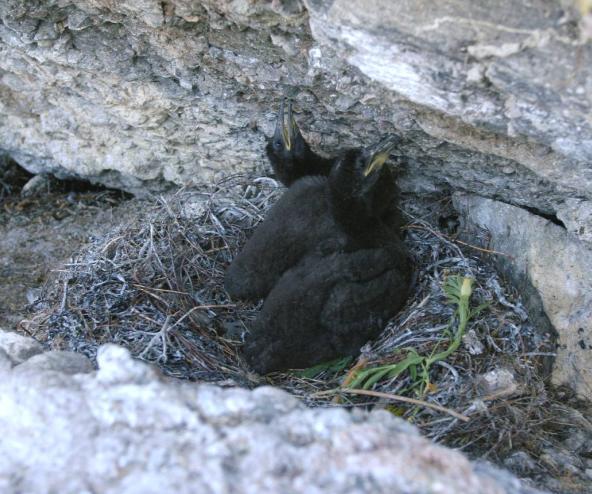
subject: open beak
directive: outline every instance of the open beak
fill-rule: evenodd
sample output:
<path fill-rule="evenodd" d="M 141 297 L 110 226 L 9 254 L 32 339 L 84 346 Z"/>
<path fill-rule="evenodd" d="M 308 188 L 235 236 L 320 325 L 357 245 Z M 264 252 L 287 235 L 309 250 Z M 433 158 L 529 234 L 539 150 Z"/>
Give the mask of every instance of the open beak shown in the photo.
<path fill-rule="evenodd" d="M 294 143 L 296 137 L 301 134 L 293 115 L 291 100 L 288 100 L 287 116 L 284 111 L 284 99 L 282 99 L 279 111 L 274 134 L 274 139 L 281 139 L 282 142 L 286 150 L 290 151 Z"/>
<path fill-rule="evenodd" d="M 369 156 L 368 162 L 363 172 L 364 177 L 365 177 L 380 170 L 388 158 L 392 150 L 393 150 L 400 140 L 397 136 L 392 135 L 383 139 L 376 144 L 367 147 L 365 151 Z"/>

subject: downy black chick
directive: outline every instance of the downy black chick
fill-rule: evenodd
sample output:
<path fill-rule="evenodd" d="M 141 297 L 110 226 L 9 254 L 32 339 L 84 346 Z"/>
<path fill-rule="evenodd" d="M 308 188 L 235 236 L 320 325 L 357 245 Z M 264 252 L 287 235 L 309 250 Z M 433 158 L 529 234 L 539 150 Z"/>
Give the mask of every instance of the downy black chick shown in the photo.
<path fill-rule="evenodd" d="M 382 166 L 390 151 L 398 143 L 398 138 L 391 136 L 368 148 L 345 151 L 341 157 L 337 159 L 331 177 L 308 176 L 296 181 L 273 207 L 229 267 L 225 276 L 225 288 L 232 298 L 254 300 L 265 297 L 286 271 L 295 266 L 306 256 L 327 254 L 343 250 L 359 248 L 359 243 L 366 238 L 356 228 L 373 225 L 377 219 L 397 232 L 402 223 L 397 207 L 398 189 L 388 168 Z M 351 169 L 356 158 L 381 164 L 372 169 L 370 176 L 361 181 L 361 171 Z M 342 189 L 341 195 L 332 191 Z M 342 164 L 352 162 L 348 167 Z"/>
<path fill-rule="evenodd" d="M 294 267 L 285 271 L 271 290 L 257 319 L 254 323 L 244 349 L 246 359 L 253 368 L 262 374 L 283 369 L 308 367 L 341 356 L 356 354 L 365 342 L 379 334 L 388 320 L 398 312 L 407 298 L 411 276 L 411 264 L 398 230 L 384 220 L 385 201 L 390 201 L 388 189 L 383 182 L 382 168 L 392 144 L 387 140 L 369 148 L 348 151 L 337 161 L 324 185 L 327 210 L 309 220 L 316 223 L 318 217 L 325 218 L 321 224 L 328 229 L 322 234 L 340 240 L 342 248 L 326 251 L 314 249 L 300 259 Z M 265 257 L 260 262 L 265 266 Z"/>
<path fill-rule="evenodd" d="M 274 134 L 266 146 L 266 152 L 276 176 L 284 185 L 289 186 L 297 180 L 305 176 L 316 175 L 328 176 L 335 159 L 329 158 L 324 158 L 315 153 L 304 139 L 296 123 L 292 110 L 292 102 L 288 99 L 287 116 L 284 112 L 284 100 L 281 101 Z"/>

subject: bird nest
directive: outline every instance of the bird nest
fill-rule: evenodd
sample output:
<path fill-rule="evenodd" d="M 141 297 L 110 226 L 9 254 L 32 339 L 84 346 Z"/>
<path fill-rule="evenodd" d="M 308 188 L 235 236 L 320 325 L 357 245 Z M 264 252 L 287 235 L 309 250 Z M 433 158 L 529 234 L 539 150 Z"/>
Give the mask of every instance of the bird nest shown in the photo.
<path fill-rule="evenodd" d="M 127 347 L 137 357 L 160 367 L 166 376 L 250 387 L 266 383 L 280 386 L 314 406 L 380 406 L 417 424 L 427 436 L 480 455 L 488 453 L 495 459 L 521 444 L 534 445 L 533 437 L 554 426 L 559 415 L 543 383 L 542 370 L 550 342 L 533 327 L 514 290 L 505 284 L 486 259 L 491 253 L 460 243 L 428 222 L 450 206 L 445 200 L 422 206 L 411 199 L 401 204 L 410 221 L 405 228 L 406 243 L 416 262 L 417 279 L 405 308 L 387 325 L 379 338 L 366 345 L 358 358 L 335 361 L 315 368 L 260 377 L 250 371 L 241 357 L 240 347 L 261 305 L 231 300 L 224 291 L 224 270 L 283 190 L 272 179 L 232 176 L 219 183 L 160 197 L 136 220 L 95 241 L 52 277 L 23 327 L 54 349 L 74 350 L 95 359 L 98 346 L 110 341 Z M 464 317 L 459 311 L 459 296 L 464 282 L 472 288 Z"/>

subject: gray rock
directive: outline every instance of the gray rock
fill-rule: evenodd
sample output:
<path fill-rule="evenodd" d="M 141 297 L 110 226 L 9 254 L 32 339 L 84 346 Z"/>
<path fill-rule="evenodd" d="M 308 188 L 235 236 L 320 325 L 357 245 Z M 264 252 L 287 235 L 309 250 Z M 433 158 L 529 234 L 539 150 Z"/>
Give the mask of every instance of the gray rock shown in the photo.
<path fill-rule="evenodd" d="M 504 488 L 506 493 L 525 494 L 535 494 L 541 492 L 533 487 L 518 479 L 507 471 L 501 469 L 488 462 L 482 461 L 475 462 L 475 468 L 480 474 L 487 475 L 493 478 Z"/>
<path fill-rule="evenodd" d="M 272 133 L 277 102 L 284 92 L 300 91 L 295 96 L 299 122 L 312 145 L 329 153 L 344 146 L 367 144 L 386 132 L 399 132 L 406 140 L 397 153 L 406 166 L 402 184 L 406 191 L 428 193 L 445 188 L 459 188 L 563 217 L 572 234 L 590 242 L 592 127 L 590 122 L 592 45 L 586 42 L 587 25 L 569 2 L 538 0 L 522 2 L 503 0 L 493 10 L 486 0 L 433 2 L 288 0 L 268 2 L 191 0 L 124 2 L 89 0 L 71 2 L 11 0 L 0 4 L 0 85 L 1 95 L 0 146 L 31 171 L 81 177 L 140 193 L 211 179 L 223 173 L 267 166 L 263 151 L 265 136 Z"/>
<path fill-rule="evenodd" d="M 552 3 L 537 0 L 529 3 L 506 0 L 497 3 L 494 10 L 485 2 L 440 2 L 436 5 L 423 2 L 350 2 L 343 0 L 328 2 L 309 0 L 307 4 L 311 15 L 310 23 L 314 37 L 320 42 L 338 46 L 349 63 L 359 68 L 363 73 L 409 100 L 477 127 L 484 127 L 512 137 L 527 136 L 560 152 L 581 159 L 580 172 L 586 173 L 585 160 L 592 157 L 591 127 L 589 122 L 571 132 L 560 123 L 573 118 L 583 122 L 590 103 L 585 95 L 588 82 L 585 71 L 577 75 L 569 86 L 559 84 L 566 70 L 577 65 L 577 50 L 570 48 L 583 45 L 578 33 L 568 21 L 577 19 L 560 2 Z M 581 54 L 587 59 L 592 53 L 586 46 Z M 561 64 L 557 64 L 557 54 L 565 54 Z M 552 122 L 543 119 L 554 117 Z"/>
<path fill-rule="evenodd" d="M 526 210 L 496 201 L 472 195 L 455 194 L 454 203 L 464 216 L 468 227 L 486 229 L 490 236 L 489 248 L 507 255 L 494 257 L 500 267 L 510 274 L 529 306 L 529 314 L 534 315 L 541 331 L 554 329 L 558 332 L 557 353 L 554 365 L 552 379 L 555 385 L 564 384 L 574 389 L 583 399 L 592 396 L 592 293 L 592 249 L 586 244 L 571 237 L 565 229 Z M 553 326 L 545 327 L 547 319 Z"/>
<path fill-rule="evenodd" d="M 50 186 L 51 182 L 51 176 L 44 174 L 38 174 L 33 177 L 23 186 L 21 190 L 21 194 L 23 197 L 32 196 L 43 192 L 48 190 Z"/>
<path fill-rule="evenodd" d="M 5 331 L 0 328 L 0 349 L 4 351 L 15 364 L 19 364 L 35 355 L 40 354 L 43 350 L 42 345 L 32 338 L 23 336 L 14 332 Z"/>
<path fill-rule="evenodd" d="M 267 387 L 249 391 L 161 379 L 142 363 L 131 360 L 127 352 L 111 345 L 100 350 L 98 373 L 72 375 L 41 370 L 36 374 L 10 373 L 0 381 L 0 429 L 3 433 L 0 443 L 0 491 L 6 494 L 59 492 L 64 494 L 84 492 L 119 493 L 249 493 L 272 492 L 307 493 L 442 493 L 472 492 L 501 494 L 536 493 L 506 472 L 482 464 L 474 465 L 460 453 L 432 443 L 419 435 L 411 425 L 384 411 L 351 413 L 343 409 L 308 409 L 295 398 L 282 391 Z"/>
<path fill-rule="evenodd" d="M 478 377 L 477 384 L 483 394 L 488 395 L 492 395 L 498 397 L 509 396 L 515 393 L 519 390 L 519 386 L 512 371 L 504 368 L 496 368 Z"/>
<path fill-rule="evenodd" d="M 72 352 L 64 351 L 50 351 L 31 357 L 26 361 L 16 366 L 13 370 L 14 373 L 25 374 L 37 373 L 51 371 L 55 371 L 67 374 L 75 374 L 92 372 L 94 368 L 91 361 L 84 355 Z"/>
<path fill-rule="evenodd" d="M 5 372 L 11 370 L 13 366 L 13 362 L 9 355 L 1 348 L 0 349 L 0 373 Z"/>
<path fill-rule="evenodd" d="M 592 451 L 592 424 L 588 423 L 587 430 L 583 429 L 580 424 L 576 423 L 578 427 L 574 427 L 570 434 L 564 441 L 566 449 L 575 453 L 587 455 Z"/>
<path fill-rule="evenodd" d="M 562 475 L 571 475 L 575 476 L 579 474 L 579 469 L 582 468 L 581 460 L 574 454 L 570 451 L 553 448 L 546 448 L 540 455 L 538 459 L 547 469 L 558 472 Z"/>
<path fill-rule="evenodd" d="M 570 197 L 567 197 L 564 203 L 557 208 L 557 216 L 564 224 L 568 231 L 583 240 L 588 242 L 592 242 L 592 202 Z"/>
<path fill-rule="evenodd" d="M 504 461 L 504 465 L 509 468 L 513 471 L 521 475 L 531 475 L 536 472 L 539 472 L 541 469 L 533 458 L 529 454 L 524 451 L 517 451 L 508 456 Z"/>
<path fill-rule="evenodd" d="M 128 349 L 116 345 L 109 344 L 101 346 L 97 353 L 97 363 L 100 368 L 96 378 L 101 382 L 107 384 L 114 384 L 122 382 L 132 382 L 139 384 L 146 382 L 153 379 L 157 376 L 156 368 L 144 365 L 139 361 L 132 359 Z"/>

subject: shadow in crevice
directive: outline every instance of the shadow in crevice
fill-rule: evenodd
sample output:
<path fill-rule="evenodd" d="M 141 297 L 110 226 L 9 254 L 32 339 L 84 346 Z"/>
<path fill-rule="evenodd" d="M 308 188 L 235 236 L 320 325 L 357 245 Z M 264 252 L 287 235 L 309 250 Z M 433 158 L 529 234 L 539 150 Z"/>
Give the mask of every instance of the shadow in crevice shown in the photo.
<path fill-rule="evenodd" d="M 77 194 L 98 194 L 107 193 L 118 202 L 131 199 L 133 195 L 121 190 L 111 188 L 79 178 L 68 178 L 62 179 L 50 174 L 33 174 L 29 172 L 8 155 L 0 155 L 0 205 L 11 202 L 17 202 L 26 197 L 59 196 L 66 196 L 70 202 L 75 200 Z"/>
<path fill-rule="evenodd" d="M 0 206 L 6 198 L 19 193 L 25 185 L 33 176 L 33 175 L 20 166 L 7 155 L 0 155 Z"/>

